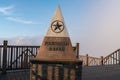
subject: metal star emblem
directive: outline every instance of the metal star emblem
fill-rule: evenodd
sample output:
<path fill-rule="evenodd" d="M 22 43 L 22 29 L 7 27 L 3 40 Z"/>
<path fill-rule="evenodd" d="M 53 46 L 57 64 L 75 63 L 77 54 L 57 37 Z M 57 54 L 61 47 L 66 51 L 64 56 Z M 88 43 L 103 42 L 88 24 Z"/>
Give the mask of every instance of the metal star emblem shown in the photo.
<path fill-rule="evenodd" d="M 62 32 L 64 28 L 63 22 L 61 21 L 56 20 L 56 21 L 53 22 L 51 26 L 53 32 L 58 33 Z"/>

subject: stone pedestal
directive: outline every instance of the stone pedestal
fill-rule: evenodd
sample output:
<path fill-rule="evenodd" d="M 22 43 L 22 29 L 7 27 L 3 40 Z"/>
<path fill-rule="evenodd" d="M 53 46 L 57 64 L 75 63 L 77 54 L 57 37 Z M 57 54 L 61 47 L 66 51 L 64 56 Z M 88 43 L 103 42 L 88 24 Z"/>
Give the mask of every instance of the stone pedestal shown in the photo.
<path fill-rule="evenodd" d="M 76 54 L 73 50 L 72 46 L 71 41 L 68 34 L 61 11 L 59 5 L 54 15 L 50 26 L 46 35 L 43 40 L 42 44 L 36 55 L 35 59 L 31 60 L 31 70 L 30 72 L 31 78 L 29 79 L 34 80 L 81 80 L 82 63 L 83 62 L 78 60 L 78 56 Z"/>
<path fill-rule="evenodd" d="M 30 74 L 31 74 L 30 76 L 30 80 L 81 80 L 82 67 L 82 63 L 81 61 L 73 62 L 65 61 L 61 62 L 51 61 L 41 61 L 37 60 L 33 59 L 35 60 L 31 60 L 31 67 L 30 71 L 31 69 Z"/>

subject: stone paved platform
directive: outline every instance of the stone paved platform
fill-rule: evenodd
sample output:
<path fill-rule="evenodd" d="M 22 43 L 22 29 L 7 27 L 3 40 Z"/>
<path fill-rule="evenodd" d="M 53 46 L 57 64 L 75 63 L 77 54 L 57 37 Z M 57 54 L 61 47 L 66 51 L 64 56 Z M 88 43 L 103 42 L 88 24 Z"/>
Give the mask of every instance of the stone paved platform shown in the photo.
<path fill-rule="evenodd" d="M 29 70 L 14 70 L 12 71 L 7 71 L 7 74 L 5 75 L 1 74 L 1 71 L 0 74 L 0 80 L 30 80 L 29 74 Z"/>
<path fill-rule="evenodd" d="M 82 72 L 82 80 L 120 80 L 120 65 L 109 65 L 107 66 L 97 66 L 85 67 L 81 68 L 83 69 Z M 30 74 L 29 70 L 20 70 L 14 71 L 15 70 L 11 71 L 8 71 L 6 75 L 2 75 L 0 71 L 0 80 L 30 80 Z"/>

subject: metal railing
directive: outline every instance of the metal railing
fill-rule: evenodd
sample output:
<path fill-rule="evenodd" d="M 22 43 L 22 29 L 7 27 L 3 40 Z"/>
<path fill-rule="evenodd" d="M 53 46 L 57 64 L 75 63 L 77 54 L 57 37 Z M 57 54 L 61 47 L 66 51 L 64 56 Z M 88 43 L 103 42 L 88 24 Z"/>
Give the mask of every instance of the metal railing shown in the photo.
<path fill-rule="evenodd" d="M 40 46 L 24 46 L 12 45 L 8 45 L 8 41 L 4 41 L 2 46 L 1 44 L 0 47 L 0 70 L 3 70 L 1 71 L 6 72 L 6 70 L 22 69 L 26 69 L 30 68 L 30 59 L 34 58 L 37 54 L 37 52 Z M 76 46 L 73 47 L 74 52 L 75 50 L 76 56 L 78 59 L 79 52 L 78 48 L 79 50 L 79 43 L 77 43 Z"/>
<path fill-rule="evenodd" d="M 115 64 L 120 64 L 120 49 L 118 49 L 116 50 L 107 56 L 102 59 L 101 58 L 102 61 L 103 66 L 104 65 Z"/>
<path fill-rule="evenodd" d="M 79 56 L 80 58 L 79 59 L 83 61 L 83 65 L 85 66 L 89 66 L 100 65 L 107 65 L 120 64 L 120 49 L 118 49 L 116 50 L 110 54 L 105 57 L 101 56 L 100 58 L 94 57 L 89 56 L 88 54 L 84 56 L 85 55 L 81 55 Z"/>
<path fill-rule="evenodd" d="M 30 59 L 35 57 L 40 46 L 24 46 L 8 45 L 6 40 L 5 42 L 4 40 L 3 45 L 0 45 L 0 70 L 5 71 L 3 70 L 19 69 L 25 69 L 31 67 L 29 66 L 30 64 Z M 83 61 L 83 65 L 87 66 L 102 65 L 116 64 L 120 64 L 120 49 L 118 49 L 107 56 L 105 57 L 101 56 L 100 58 L 94 57 L 89 56 L 88 54 L 86 55 L 79 55 L 79 43 L 77 43 L 74 47 L 73 45 L 73 49 L 75 53 L 77 58 Z"/>
<path fill-rule="evenodd" d="M 92 57 L 87 54 L 85 55 L 80 55 L 80 60 L 84 61 L 83 62 L 84 67 L 85 66 L 89 66 L 100 65 L 101 63 L 100 62 L 100 58 L 94 57 Z"/>

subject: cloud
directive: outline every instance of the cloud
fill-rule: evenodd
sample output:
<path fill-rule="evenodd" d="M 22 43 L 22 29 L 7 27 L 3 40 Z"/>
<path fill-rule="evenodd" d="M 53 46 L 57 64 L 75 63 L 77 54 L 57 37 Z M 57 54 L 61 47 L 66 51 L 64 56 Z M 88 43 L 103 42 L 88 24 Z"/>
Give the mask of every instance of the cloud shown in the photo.
<path fill-rule="evenodd" d="M 0 38 L 0 45 L 3 44 L 3 41 L 6 40 L 8 41 L 8 45 L 36 45 L 36 46 L 40 45 L 41 42 L 43 37 L 36 36 L 32 37 L 24 36 L 18 36 L 20 37 L 7 38 Z"/>
<path fill-rule="evenodd" d="M 39 23 L 27 20 L 19 19 L 21 18 L 10 17 L 6 17 L 7 20 L 16 22 L 24 24 L 41 24 Z"/>
<path fill-rule="evenodd" d="M 5 15 L 10 15 L 12 11 L 12 9 L 15 7 L 12 5 L 8 5 L 10 6 L 0 7 L 0 13 L 4 14 Z"/>
<path fill-rule="evenodd" d="M 12 5 L 6 6 L 5 7 L 0 7 L 0 12 L 1 14 L 4 14 L 6 19 L 10 21 L 13 21 L 14 22 L 22 23 L 22 24 L 41 24 L 37 22 L 31 21 L 30 20 L 24 20 L 25 19 L 17 18 L 17 17 L 10 16 L 10 14 L 12 14 L 13 9 L 15 6 Z M 9 15 L 9 16 L 8 16 Z"/>

